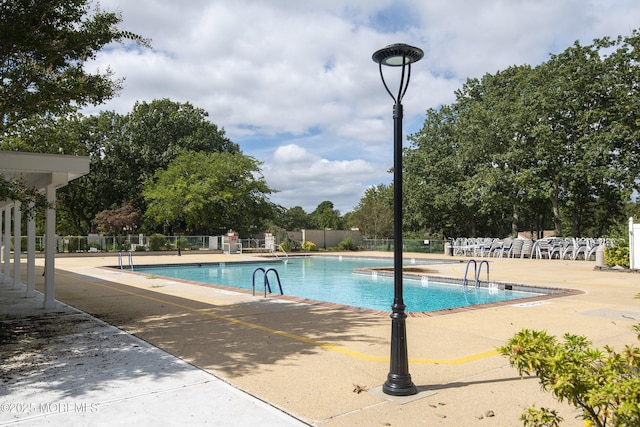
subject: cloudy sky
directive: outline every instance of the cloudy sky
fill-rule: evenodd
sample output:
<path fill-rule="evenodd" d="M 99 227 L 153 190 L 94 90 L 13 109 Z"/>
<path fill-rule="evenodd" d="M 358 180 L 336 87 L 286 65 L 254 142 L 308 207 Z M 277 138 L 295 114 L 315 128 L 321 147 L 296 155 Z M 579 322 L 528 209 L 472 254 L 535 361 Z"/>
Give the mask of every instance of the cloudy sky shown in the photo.
<path fill-rule="evenodd" d="M 242 152 L 261 161 L 267 184 L 280 191 L 270 199 L 285 207 L 301 206 L 309 213 L 321 202 L 329 199 L 342 214 L 352 211 L 368 186 L 392 182 L 393 140 L 392 100 L 382 86 L 377 65 L 371 59 L 373 52 L 392 43 L 405 43 L 422 48 L 426 56 L 413 66 L 410 86 L 404 99 L 404 133 L 412 134 L 421 128 L 427 109 L 454 101 L 454 92 L 468 78 L 493 73 L 512 65 L 542 63 L 553 53 L 561 52 L 577 40 L 586 45 L 595 38 L 630 34 L 632 29 L 640 27 L 640 1 L 634 0 L 223 0 L 99 0 L 101 9 L 122 13 L 121 27 L 151 39 L 153 49 L 142 49 L 128 45 L 114 45 L 100 53 L 92 67 L 111 68 L 117 78 L 126 78 L 119 97 L 86 113 L 110 110 L 126 115 L 136 102 L 163 98 L 190 103 L 208 112 L 211 121 L 225 130 L 228 137 L 240 145 Z M 398 69 L 386 67 L 385 76 L 390 88 L 399 84 Z"/>

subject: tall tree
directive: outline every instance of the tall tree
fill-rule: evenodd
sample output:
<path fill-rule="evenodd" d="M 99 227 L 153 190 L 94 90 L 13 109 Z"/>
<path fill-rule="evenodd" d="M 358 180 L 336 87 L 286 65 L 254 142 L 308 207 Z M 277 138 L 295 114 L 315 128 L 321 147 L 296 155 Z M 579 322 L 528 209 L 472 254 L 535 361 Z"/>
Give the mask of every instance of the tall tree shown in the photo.
<path fill-rule="evenodd" d="M 188 103 L 179 103 L 165 99 L 149 102 L 137 103 L 131 113 L 123 116 L 112 112 L 103 112 L 96 116 L 82 117 L 75 120 L 61 120 L 58 125 L 60 134 L 82 145 L 92 160 L 89 174 L 72 182 L 60 191 L 59 209 L 64 226 L 73 234 L 85 234 L 95 228 L 92 222 L 98 212 L 119 207 L 125 202 L 131 202 L 136 210 L 141 213 L 146 212 L 146 203 L 142 195 L 143 184 L 159 170 L 166 169 L 172 160 L 183 150 L 239 153 L 239 147 L 225 136 L 225 132 L 207 119 L 207 112 Z"/>
<path fill-rule="evenodd" d="M 102 11 L 97 7 L 91 15 L 88 0 L 13 0 L 2 2 L 0 6 L 0 59 L 0 135 L 12 134 L 20 123 L 35 116 L 64 115 L 84 106 L 99 104 L 113 97 L 121 86 L 121 81 L 113 80 L 111 70 L 91 73 L 85 69 L 85 63 L 95 57 L 98 51 L 111 42 L 121 42 L 128 39 L 145 46 L 149 45 L 148 41 L 135 34 L 118 29 L 121 15 Z"/>
<path fill-rule="evenodd" d="M 638 103 L 632 99 L 638 94 L 638 53 L 632 56 L 619 54 L 632 48 L 623 37 L 613 41 L 605 38 L 585 47 L 576 43 L 538 67 L 539 85 L 535 106 L 538 121 L 533 131 L 537 144 L 536 156 L 540 161 L 539 174 L 546 177 L 548 195 L 553 206 L 556 234 L 563 235 L 561 208 L 565 208 L 568 213 L 571 235 L 581 235 L 583 224 L 593 216 L 599 205 L 606 206 L 612 215 L 600 221 L 610 221 L 621 214 L 630 193 L 621 191 L 624 187 L 633 188 L 638 168 L 630 165 L 625 168 L 616 167 L 616 160 L 629 144 L 637 145 L 637 131 L 620 133 L 623 128 L 620 120 L 628 121 L 629 113 L 638 117 Z M 613 60 L 606 55 L 609 50 L 614 51 Z M 620 105 L 627 106 L 631 111 L 622 111 Z M 636 83 L 630 85 L 629 78 Z"/>
<path fill-rule="evenodd" d="M 172 161 L 167 169 L 159 169 L 152 179 L 148 180 L 143 191 L 148 207 L 145 213 L 146 229 L 163 226 L 169 231 L 183 231 L 198 234 L 217 234 L 220 229 L 233 229 L 243 235 L 248 235 L 252 229 L 263 229 L 266 222 L 273 219 L 273 206 L 266 197 L 272 192 L 260 174 L 259 163 L 254 158 L 237 153 L 211 153 L 184 151 Z"/>
<path fill-rule="evenodd" d="M 519 230 L 520 216 L 523 207 L 530 198 L 535 179 L 531 171 L 535 163 L 532 153 L 532 144 L 529 138 L 533 115 L 530 109 L 530 99 L 534 90 L 532 79 L 533 70 L 527 66 L 514 66 L 493 75 L 487 74 L 480 80 L 469 80 L 457 94 L 458 128 L 460 143 L 460 152 L 466 162 L 475 165 L 473 173 L 468 175 L 464 183 L 468 198 L 478 194 L 482 196 L 480 210 L 488 218 L 499 218 L 502 224 L 511 219 L 510 229 L 499 229 L 499 234 L 516 236 Z"/>
<path fill-rule="evenodd" d="M 141 212 L 146 211 L 146 205 L 141 195 L 142 185 L 159 170 L 166 169 L 182 150 L 211 153 L 218 152 L 239 153 L 239 147 L 225 136 L 225 131 L 209 121 L 207 112 L 188 103 L 173 102 L 167 98 L 150 102 L 137 102 L 130 113 L 123 117 L 115 139 L 107 141 L 104 148 L 103 166 L 110 176 L 114 177 L 113 187 L 117 195 L 118 204 L 130 199 L 135 208 Z"/>
<path fill-rule="evenodd" d="M 334 229 L 343 229 L 344 225 L 341 218 L 339 210 L 335 209 L 333 203 L 330 201 L 322 201 L 310 215 L 313 227 L 319 229 L 329 228 Z"/>
<path fill-rule="evenodd" d="M 135 34 L 118 28 L 122 19 L 119 14 L 101 11 L 98 7 L 90 14 L 88 0 L 12 0 L 0 2 L 0 120 L 0 149 L 67 154 L 83 154 L 82 148 L 55 138 L 40 138 L 44 136 L 52 137 L 54 133 L 47 129 L 54 121 L 53 117 L 61 117 L 76 111 L 81 107 L 99 104 L 113 97 L 121 87 L 121 81 L 112 79 L 112 72 L 108 69 L 101 72 L 90 73 L 85 68 L 86 62 L 94 58 L 99 50 L 109 43 L 130 40 L 141 46 L 150 46 L 149 41 Z M 8 182 L 0 175 L 0 186 L 8 188 L 23 184 L 18 181 Z M 13 191 L 15 197 L 20 197 L 24 190 Z"/>
<path fill-rule="evenodd" d="M 521 225 L 539 229 L 547 229 L 546 218 L 550 216 L 557 235 L 569 234 L 577 236 L 595 232 L 602 234 L 611 225 L 624 219 L 624 209 L 633 189 L 640 187 L 640 153 L 637 148 L 640 135 L 640 34 L 635 30 L 631 36 L 596 40 L 586 47 L 577 43 L 537 67 L 517 66 L 479 79 L 470 79 L 456 94 L 456 103 L 428 113 L 423 129 L 411 137 L 412 145 L 406 152 L 406 164 L 408 223 L 413 227 L 446 229 L 457 223 L 471 226 L 470 234 L 475 236 L 478 224 L 485 228 L 479 234 L 503 235 L 516 233 Z M 453 227 L 455 236 L 461 232 Z M 510 230 L 503 226 L 510 222 Z"/>
<path fill-rule="evenodd" d="M 286 230 L 298 230 L 308 228 L 310 228 L 312 223 L 309 214 L 307 214 L 301 206 L 295 206 L 289 209 L 285 208 L 282 208 L 275 221 L 277 226 Z"/>
<path fill-rule="evenodd" d="M 381 185 L 368 188 L 353 212 L 350 220 L 352 226 L 361 228 L 363 234 L 369 238 L 377 239 L 393 237 L 393 189 L 392 185 L 379 184 Z"/>
<path fill-rule="evenodd" d="M 415 134 L 409 136 L 411 147 L 405 150 L 403 164 L 405 169 L 404 178 L 406 182 L 403 193 L 404 204 L 406 211 L 404 218 L 404 226 L 410 231 L 423 231 L 430 230 L 442 233 L 447 236 L 476 235 L 476 225 L 483 221 L 478 216 L 477 197 L 463 197 L 463 182 L 472 172 L 473 165 L 464 161 L 460 152 L 460 143 L 457 127 L 457 115 L 452 106 L 444 105 L 439 110 L 429 109 L 422 129 Z"/>

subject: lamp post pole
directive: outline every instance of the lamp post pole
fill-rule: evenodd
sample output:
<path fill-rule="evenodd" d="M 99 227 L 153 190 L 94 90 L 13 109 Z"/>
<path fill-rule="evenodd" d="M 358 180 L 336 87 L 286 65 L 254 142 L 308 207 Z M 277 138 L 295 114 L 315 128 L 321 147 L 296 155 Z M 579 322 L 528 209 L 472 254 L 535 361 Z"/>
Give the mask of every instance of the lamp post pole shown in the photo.
<path fill-rule="evenodd" d="M 416 394 L 418 390 L 413 383 L 409 372 L 406 333 L 406 320 L 405 305 L 403 299 L 403 263 L 402 214 L 402 128 L 403 112 L 402 99 L 408 87 L 411 73 L 411 64 L 421 59 L 424 54 L 421 49 L 404 44 L 394 44 L 379 50 L 373 54 L 372 59 L 379 64 L 380 75 L 385 88 L 395 103 L 393 108 L 394 128 L 394 201 L 393 205 L 394 217 L 394 299 L 390 316 L 392 320 L 391 341 L 390 368 L 387 379 L 382 388 L 385 394 L 397 396 L 406 396 Z M 385 81 L 382 69 L 382 65 L 401 67 L 402 72 L 399 90 L 396 96 L 390 91 Z"/>

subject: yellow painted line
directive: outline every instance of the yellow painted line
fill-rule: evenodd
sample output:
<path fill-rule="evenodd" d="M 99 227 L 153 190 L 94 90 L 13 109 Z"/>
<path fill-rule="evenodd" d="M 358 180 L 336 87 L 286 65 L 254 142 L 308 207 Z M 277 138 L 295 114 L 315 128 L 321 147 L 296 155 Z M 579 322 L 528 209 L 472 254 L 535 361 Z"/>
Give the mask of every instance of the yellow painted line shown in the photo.
<path fill-rule="evenodd" d="M 409 362 L 415 363 L 432 364 L 442 364 L 457 365 L 466 363 L 494 356 L 499 354 L 497 350 L 492 350 L 484 352 L 455 359 L 444 360 L 440 359 L 414 359 L 410 358 Z"/>
<path fill-rule="evenodd" d="M 220 315 L 206 310 L 198 309 L 185 305 L 168 301 L 163 299 L 140 294 L 135 292 L 116 288 L 112 286 L 89 281 L 85 281 L 86 283 L 115 291 L 121 293 L 176 307 L 191 312 L 243 326 L 249 328 L 288 338 L 296 341 L 305 343 L 366 361 L 389 362 L 389 357 L 374 356 L 351 350 L 343 347 L 312 339 L 280 330 L 270 328 L 262 325 L 249 322 L 239 319 Z M 410 358 L 408 362 L 422 364 L 437 364 L 458 365 L 494 356 L 498 354 L 497 349 L 484 352 L 455 359 L 434 359 Z M 72 277 L 70 275 L 57 271 L 56 275 Z M 76 280 L 80 280 L 76 277 L 72 278 Z"/>

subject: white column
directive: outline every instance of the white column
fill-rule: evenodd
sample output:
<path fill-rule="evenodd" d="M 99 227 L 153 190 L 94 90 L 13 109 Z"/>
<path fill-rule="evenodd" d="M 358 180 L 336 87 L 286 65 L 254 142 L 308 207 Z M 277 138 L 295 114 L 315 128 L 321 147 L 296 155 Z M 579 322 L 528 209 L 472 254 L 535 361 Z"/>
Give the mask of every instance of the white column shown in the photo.
<path fill-rule="evenodd" d="M 3 228 L 3 216 L 5 212 L 5 208 L 1 208 L 0 211 L 0 283 L 4 283 L 4 273 L 3 268 L 1 268 L 4 258 L 4 252 L 5 242 Z"/>
<path fill-rule="evenodd" d="M 56 191 L 55 187 L 51 186 L 46 188 L 46 197 L 50 207 L 46 211 L 46 215 L 45 222 L 46 226 L 45 231 L 45 276 L 44 309 L 55 308 L 55 279 L 54 275 L 55 269 L 55 230 L 56 220 L 55 211 Z"/>
<path fill-rule="evenodd" d="M 634 220 L 632 216 L 629 219 L 629 245 L 630 269 L 640 269 L 640 253 L 636 252 L 640 250 L 640 236 L 636 235 L 636 231 L 640 231 L 640 226 L 634 224 Z"/>
<path fill-rule="evenodd" d="M 4 240 L 5 244 L 4 253 L 4 268 L 3 283 L 11 283 L 11 270 L 10 261 L 11 253 L 10 255 L 11 243 L 11 206 L 7 206 L 5 209 L 5 214 L 4 223 L 5 227 L 4 232 Z"/>
<path fill-rule="evenodd" d="M 26 298 L 35 297 L 35 236 L 36 232 L 35 209 L 35 203 L 31 202 L 29 207 L 33 214 L 27 220 L 27 283 Z"/>
<path fill-rule="evenodd" d="M 15 201 L 14 208 L 14 214 L 13 218 L 14 226 L 14 255 L 13 278 L 13 289 L 18 290 L 21 286 L 21 221 L 22 218 L 21 213 L 21 201 Z"/>

